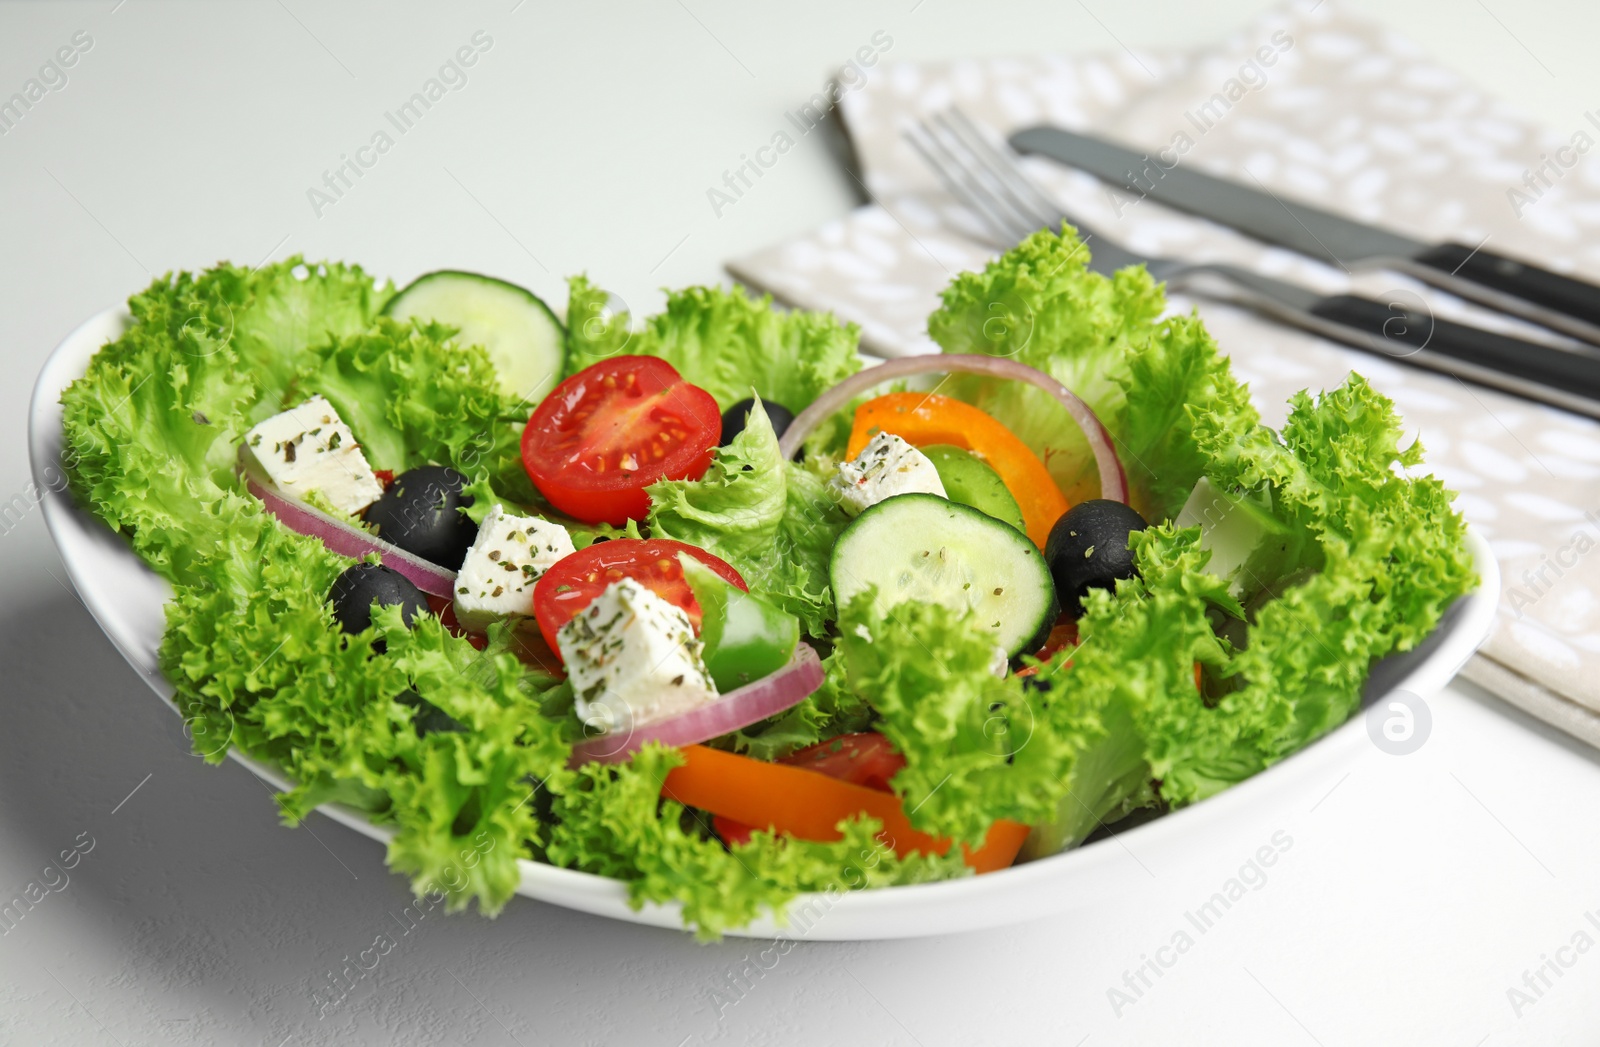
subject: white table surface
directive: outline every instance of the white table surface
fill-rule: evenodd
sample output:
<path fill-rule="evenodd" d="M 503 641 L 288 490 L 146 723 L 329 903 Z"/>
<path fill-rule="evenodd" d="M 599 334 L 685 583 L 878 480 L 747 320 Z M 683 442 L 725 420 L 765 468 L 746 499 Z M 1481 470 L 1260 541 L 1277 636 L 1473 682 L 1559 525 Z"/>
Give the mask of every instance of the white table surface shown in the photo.
<path fill-rule="evenodd" d="M 120 660 L 71 592 L 37 510 L 0 529 L 0 900 L 21 889 L 62 848 L 94 840 L 70 880 L 0 938 L 0 1042 L 11 1044 L 852 1044 L 1562 1044 L 1600 1041 L 1600 952 L 1559 951 L 1584 931 L 1600 942 L 1600 910 L 1599 757 L 1462 684 L 1432 701 L 1433 735 L 1411 756 L 1371 752 L 1300 810 L 1152 871 L 1143 902 L 983 934 L 893 943 L 802 944 L 762 971 L 758 941 L 711 945 L 517 899 L 498 920 L 435 916 L 419 924 L 322 1019 L 312 1000 L 336 969 L 395 926 L 408 891 L 384 870 L 381 847 L 318 816 L 298 832 L 280 828 L 263 787 L 238 765 L 209 768 L 187 755 L 175 719 Z M 658 305 L 657 286 L 719 280 L 724 258 L 815 226 L 856 202 L 821 136 L 809 136 L 745 197 L 716 218 L 705 193 L 877 29 L 892 35 L 891 58 L 1208 43 L 1249 21 L 1260 0 L 985 4 L 978 16 L 947 0 L 761 7 L 708 0 L 625 5 L 315 5 L 308 0 L 226 5 L 103 2 L 0 6 L 0 97 L 8 97 L 79 29 L 94 40 L 66 81 L 0 138 L 1 502 L 28 482 L 23 435 L 28 386 L 49 349 L 78 322 L 168 269 L 304 254 L 351 259 L 399 280 L 450 265 L 497 273 L 559 298 L 560 276 L 585 270 L 643 311 Z M 1555 0 L 1359 3 L 1555 128 L 1573 129 L 1600 99 L 1600 8 Z M 469 76 L 338 202 L 316 217 L 305 192 L 480 28 L 494 41 Z M 1294 843 L 1266 880 L 1119 1015 L 1107 992 L 1187 923 L 1183 920 L 1278 829 Z M 1550 987 L 1518 1011 L 1507 992 L 1549 957 Z"/>

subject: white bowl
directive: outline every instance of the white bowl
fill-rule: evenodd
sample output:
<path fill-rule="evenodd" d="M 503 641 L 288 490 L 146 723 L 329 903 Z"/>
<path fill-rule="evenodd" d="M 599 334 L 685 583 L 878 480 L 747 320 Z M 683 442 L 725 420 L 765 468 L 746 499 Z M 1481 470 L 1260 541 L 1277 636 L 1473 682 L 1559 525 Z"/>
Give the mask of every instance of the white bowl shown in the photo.
<path fill-rule="evenodd" d="M 1294 756 L 1204 802 L 1118 834 L 1123 847 L 1104 842 L 983 876 L 930 884 L 801 896 L 791 904 L 794 927 L 767 918 L 732 933 L 752 937 L 803 937 L 815 940 L 855 940 L 927 936 L 1008 925 L 1095 904 L 1138 888 L 1131 851 L 1153 858 L 1195 847 L 1243 822 L 1251 822 L 1283 797 L 1324 789 L 1371 744 L 1359 715 Z M 48 358 L 34 387 L 29 420 L 30 459 L 36 485 L 58 492 L 43 499 L 44 517 L 74 585 L 99 625 L 128 662 L 172 709 L 172 686 L 159 672 L 157 656 L 170 586 L 143 565 L 120 538 L 65 496 L 59 457 L 61 438 L 60 392 L 85 369 L 94 352 L 122 331 L 130 318 L 124 308 L 103 311 L 71 333 Z M 1490 628 L 1500 588 L 1499 569 L 1482 536 L 1470 531 L 1468 541 L 1483 583 L 1459 603 L 1423 647 L 1375 666 L 1367 697 L 1371 700 L 1399 690 L 1426 698 L 1444 687 L 1481 643 Z M 677 928 L 683 924 L 677 905 L 629 908 L 626 885 L 616 880 L 523 860 L 518 893 L 558 905 L 636 923 Z M 393 832 L 340 805 L 324 805 L 322 813 L 375 840 L 386 841 Z M 230 755 L 280 790 L 291 785 L 278 771 L 231 750 Z"/>

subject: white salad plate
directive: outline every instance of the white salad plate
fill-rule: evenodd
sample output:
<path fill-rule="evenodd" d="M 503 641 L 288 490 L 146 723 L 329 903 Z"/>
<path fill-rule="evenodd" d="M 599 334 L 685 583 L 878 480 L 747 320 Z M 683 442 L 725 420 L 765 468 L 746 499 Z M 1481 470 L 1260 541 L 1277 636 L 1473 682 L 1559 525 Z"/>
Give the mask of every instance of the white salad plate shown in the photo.
<path fill-rule="evenodd" d="M 1263 827 L 1284 802 L 1327 790 L 1371 745 L 1364 716 L 1357 716 L 1295 755 L 1208 800 L 1070 852 L 981 876 L 929 884 L 801 896 L 790 904 L 788 925 L 769 917 L 730 933 L 749 937 L 860 940 L 918 937 L 999 927 L 1084 908 L 1136 890 L 1146 877 L 1138 868 Z M 84 372 L 93 353 L 124 330 L 130 315 L 121 307 L 104 310 L 72 332 L 49 356 L 36 382 L 31 400 L 29 438 L 32 475 L 43 498 L 44 517 L 74 586 L 98 624 L 127 661 L 174 711 L 172 686 L 159 671 L 158 654 L 170 586 L 148 569 L 118 536 L 69 498 L 61 463 L 61 391 Z M 1431 637 L 1416 650 L 1377 664 L 1367 689 L 1367 705 L 1400 691 L 1425 699 L 1443 689 L 1488 634 L 1500 589 L 1500 571 L 1482 536 L 1469 529 L 1468 541 L 1482 584 L 1458 603 Z M 624 882 L 523 860 L 518 894 L 561 906 L 639 924 L 682 928 L 681 914 L 676 904 L 631 908 Z M 325 815 L 375 840 L 387 841 L 393 832 L 338 804 L 319 808 Z M 230 749 L 230 755 L 266 781 L 283 790 L 292 784 L 277 770 Z"/>

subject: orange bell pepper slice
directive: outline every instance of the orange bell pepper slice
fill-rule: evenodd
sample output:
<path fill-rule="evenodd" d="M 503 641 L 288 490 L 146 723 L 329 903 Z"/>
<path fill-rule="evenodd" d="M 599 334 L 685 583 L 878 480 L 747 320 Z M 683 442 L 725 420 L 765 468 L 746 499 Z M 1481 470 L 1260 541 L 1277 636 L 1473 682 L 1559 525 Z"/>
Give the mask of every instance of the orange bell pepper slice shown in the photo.
<path fill-rule="evenodd" d="M 949 444 L 972 452 L 996 471 L 1019 506 L 1029 538 L 1042 550 L 1053 525 L 1070 506 L 1041 459 L 1009 429 L 981 409 L 944 395 L 905 391 L 874 398 L 857 408 L 846 453 L 853 459 L 879 430 L 899 436 L 914 446 Z"/>
<path fill-rule="evenodd" d="M 668 773 L 661 793 L 669 799 L 749 825 L 808 840 L 833 841 L 842 838 L 838 823 L 857 814 L 868 814 L 883 823 L 880 837 L 900 856 L 916 853 L 946 854 L 953 842 L 947 838 L 937 838 L 913 829 L 897 796 L 796 767 L 772 763 L 694 744 L 680 749 L 686 763 Z M 1027 825 L 1000 819 L 989 830 L 983 846 L 974 851 L 963 845 L 964 863 L 980 874 L 1011 866 L 1030 829 Z"/>

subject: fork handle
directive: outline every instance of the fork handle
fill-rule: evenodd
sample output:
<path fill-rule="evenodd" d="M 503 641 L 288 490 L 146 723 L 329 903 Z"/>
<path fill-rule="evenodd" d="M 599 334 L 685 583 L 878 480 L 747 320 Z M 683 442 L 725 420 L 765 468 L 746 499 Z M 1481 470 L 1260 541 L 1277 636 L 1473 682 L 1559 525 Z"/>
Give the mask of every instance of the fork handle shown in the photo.
<path fill-rule="evenodd" d="M 1404 361 L 1424 352 L 1501 374 L 1524 384 L 1532 383 L 1567 395 L 1600 402 L 1600 357 L 1537 343 L 1438 318 L 1393 304 L 1353 295 L 1336 295 L 1322 298 L 1311 306 L 1309 313 L 1359 334 L 1347 343 Z M 1565 398 L 1545 400 L 1572 409 Z"/>
<path fill-rule="evenodd" d="M 1485 250 L 1470 248 L 1460 244 L 1448 243 L 1431 248 L 1415 257 L 1417 262 L 1498 292 L 1516 297 L 1592 325 L 1600 325 L 1600 287 L 1532 264 Z"/>

